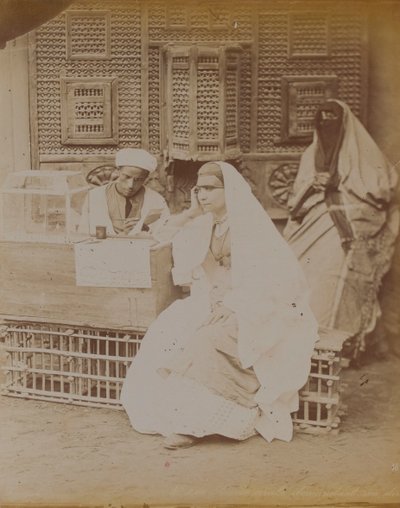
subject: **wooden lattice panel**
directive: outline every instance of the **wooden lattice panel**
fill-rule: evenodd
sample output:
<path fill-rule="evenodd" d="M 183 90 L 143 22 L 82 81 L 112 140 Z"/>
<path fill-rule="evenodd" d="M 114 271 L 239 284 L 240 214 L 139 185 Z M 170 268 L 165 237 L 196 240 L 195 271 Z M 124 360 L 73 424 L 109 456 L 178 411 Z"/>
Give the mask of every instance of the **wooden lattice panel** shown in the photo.
<path fill-rule="evenodd" d="M 73 10 L 64 12 L 40 27 L 36 33 L 36 61 L 38 144 L 39 157 L 91 154 L 101 155 L 114 153 L 116 148 L 109 144 L 63 144 L 61 140 L 61 103 L 60 76 L 83 80 L 97 78 L 100 82 L 103 78 L 118 79 L 118 120 L 119 146 L 141 147 L 141 113 L 142 104 L 141 93 L 141 12 L 139 2 L 131 0 L 88 0 L 73 2 Z M 88 41 L 88 49 L 93 26 L 104 18 L 104 12 L 108 13 L 110 32 L 110 40 L 106 43 L 104 28 L 100 31 L 99 40 L 93 47 L 90 58 L 67 58 L 67 44 L 68 40 L 67 17 L 69 12 L 76 14 L 84 14 L 82 21 L 88 29 L 82 30 L 81 37 Z M 76 39 L 75 56 L 84 48 L 84 44 Z M 104 49 L 109 44 L 109 58 L 98 58 L 100 54 L 105 55 Z"/>
<path fill-rule="evenodd" d="M 214 5 L 210 6 L 208 10 L 209 22 L 209 26 L 211 30 L 226 30 L 230 28 L 231 22 L 232 13 L 232 9 L 226 5 L 219 5 L 215 2 Z"/>
<path fill-rule="evenodd" d="M 198 147 L 198 152 L 218 152 L 219 148 L 220 88 L 219 55 L 218 48 L 213 51 L 209 51 L 209 54 L 199 55 L 197 69 L 197 125 Z"/>
<path fill-rule="evenodd" d="M 113 79 L 103 79 L 81 80 L 74 78 L 61 78 L 61 115 L 62 143 L 68 145 L 107 144 L 118 144 L 118 139 L 117 92 L 117 81 Z"/>
<path fill-rule="evenodd" d="M 289 18 L 289 57 L 303 57 L 310 58 L 327 57 L 330 53 L 330 27 L 328 13 L 304 12 L 290 13 Z"/>
<path fill-rule="evenodd" d="M 251 46 L 254 36 L 252 5 L 238 2 L 202 2 L 187 0 L 183 2 L 167 2 L 163 0 L 153 0 L 148 2 L 149 38 L 150 49 L 149 56 L 149 123 L 152 127 L 150 131 L 150 148 L 158 149 L 163 138 L 163 127 L 166 123 L 163 119 L 163 113 L 158 106 L 161 97 L 162 105 L 167 98 L 159 87 L 163 86 L 162 75 L 160 79 L 160 63 L 163 59 L 162 48 L 172 43 L 177 46 L 183 44 L 189 45 L 194 42 L 200 46 L 210 45 L 214 46 L 229 45 L 240 43 L 243 48 L 241 55 L 241 67 L 239 96 L 240 120 L 240 147 L 242 152 L 250 152 L 250 117 L 252 68 L 251 67 Z M 202 147 L 206 152 L 211 151 L 204 142 Z"/>
<path fill-rule="evenodd" d="M 281 130 L 282 141 L 311 141 L 313 132 L 315 127 L 315 116 L 318 106 L 326 100 L 337 96 L 337 84 L 338 78 L 335 76 L 295 76 L 295 77 L 282 77 L 282 132 Z"/>
<path fill-rule="evenodd" d="M 67 58 L 72 59 L 106 59 L 110 57 L 110 12 L 74 11 L 66 13 L 67 35 Z"/>
<path fill-rule="evenodd" d="M 226 120 L 226 141 L 227 145 L 236 145 L 238 140 L 238 120 L 240 108 L 239 102 L 240 88 L 239 78 L 240 74 L 239 69 L 240 64 L 239 55 L 235 54 L 228 54 L 227 57 L 226 86 L 226 112 L 225 116 Z"/>
<path fill-rule="evenodd" d="M 173 30 L 188 30 L 190 27 L 190 22 L 189 7 L 187 2 L 181 0 L 176 2 L 176 0 L 171 3 L 167 3 L 165 7 L 166 11 L 165 20 L 165 25 L 166 29 Z"/>
<path fill-rule="evenodd" d="M 302 11 L 303 3 L 279 2 L 262 2 L 258 14 L 259 39 L 258 56 L 258 88 L 257 151 L 273 154 L 293 152 L 297 153 L 304 150 L 304 144 L 309 142 L 309 136 L 282 139 L 282 130 L 287 132 L 289 109 L 286 116 L 282 115 L 283 90 L 281 81 L 283 76 L 292 76 L 305 77 L 311 81 L 316 77 L 337 76 L 337 97 L 347 103 L 355 114 L 362 119 L 365 112 L 364 104 L 365 84 L 365 52 L 364 43 L 367 24 L 367 18 L 362 2 L 348 2 L 344 10 L 337 9 L 337 2 L 328 1 L 322 2 L 309 1 Z M 309 21 L 307 16 L 311 11 L 315 14 Z M 311 22 L 312 30 L 308 29 Z"/>
<path fill-rule="evenodd" d="M 173 131 L 174 137 L 181 138 L 188 138 L 189 134 L 189 106 L 188 102 L 189 88 L 189 67 L 188 58 L 178 58 L 173 58 L 172 93 L 172 109 Z M 178 65 L 185 66 L 183 67 L 178 67 Z"/>
<path fill-rule="evenodd" d="M 252 68 L 251 45 L 243 45 L 243 50 L 241 54 L 240 65 L 240 75 L 239 116 L 240 122 L 238 119 L 239 142 L 242 153 L 246 153 L 250 152 L 251 123 L 252 85 Z"/>
<path fill-rule="evenodd" d="M 72 8 L 38 28 L 36 54 L 37 112 L 39 158 L 48 159 L 52 156 L 95 154 L 101 155 L 114 153 L 112 145 L 66 145 L 61 143 L 60 75 L 64 72 L 67 78 L 106 77 L 117 77 L 119 84 L 119 146 L 140 146 L 147 140 L 143 122 L 147 122 L 149 146 L 152 151 L 160 152 L 165 149 L 165 116 L 164 74 L 162 48 L 169 43 L 223 46 L 238 45 L 242 46 L 239 100 L 240 147 L 242 152 L 297 153 L 304 149 L 305 137 L 292 138 L 282 142 L 282 95 L 281 76 L 338 76 L 337 96 L 349 104 L 354 113 L 362 118 L 365 91 L 364 72 L 365 63 L 364 48 L 366 14 L 360 1 L 349 2 L 345 9 L 339 10 L 335 1 L 322 2 L 310 0 L 305 5 L 283 0 L 279 2 L 214 2 L 150 0 L 144 3 L 134 0 L 89 0 L 74 2 Z"/>
<path fill-rule="evenodd" d="M 237 47 L 180 45 L 169 45 L 165 52 L 167 63 L 166 100 L 168 111 L 167 138 L 169 142 L 169 153 L 172 158 L 202 160 L 221 158 L 232 158 L 240 153 L 238 130 L 238 117 L 240 109 L 240 59 L 241 49 Z"/>
<path fill-rule="evenodd" d="M 160 57 L 160 51 L 158 46 L 149 46 L 149 66 L 148 77 L 149 75 L 148 122 L 150 127 L 149 132 L 149 147 L 152 152 L 159 153 L 161 149 L 161 135 L 162 131 L 161 124 L 161 108 L 162 87 L 161 78 L 162 60 Z"/>
<path fill-rule="evenodd" d="M 252 14 L 255 4 L 248 2 L 236 2 L 228 1 L 224 2 L 189 0 L 180 1 L 172 0 L 151 0 L 147 2 L 149 14 L 150 41 L 171 42 L 177 43 L 197 41 L 201 44 L 212 42 L 239 42 L 252 40 L 253 36 Z"/>
<path fill-rule="evenodd" d="M 190 82 L 189 53 L 188 48 L 171 55 L 171 65 L 169 70 L 170 84 L 170 88 L 168 96 L 171 114 L 170 116 L 169 131 L 171 134 L 171 141 L 173 150 L 183 154 L 189 152 L 190 118 L 190 100 L 189 96 Z"/>

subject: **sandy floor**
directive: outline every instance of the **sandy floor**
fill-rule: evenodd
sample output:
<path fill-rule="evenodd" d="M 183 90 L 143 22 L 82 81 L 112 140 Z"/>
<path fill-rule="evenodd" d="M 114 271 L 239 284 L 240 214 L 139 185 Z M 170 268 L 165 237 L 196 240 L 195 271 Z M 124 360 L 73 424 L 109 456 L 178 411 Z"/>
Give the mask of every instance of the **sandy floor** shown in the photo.
<path fill-rule="evenodd" d="M 296 434 L 292 443 L 274 442 L 269 444 L 258 436 L 241 443 L 211 438 L 190 449 L 175 451 L 163 450 L 161 437 L 141 435 L 132 430 L 125 414 L 121 411 L 94 409 L 0 397 L 0 505 L 28 503 L 93 504 L 116 506 L 130 504 L 212 503 L 305 505 L 360 501 L 400 504 L 400 451 L 399 447 L 400 413 L 400 359 L 393 358 L 387 361 L 374 363 L 358 370 L 348 369 L 343 373 L 347 386 L 344 399 L 349 409 L 338 435 L 315 436 Z"/>

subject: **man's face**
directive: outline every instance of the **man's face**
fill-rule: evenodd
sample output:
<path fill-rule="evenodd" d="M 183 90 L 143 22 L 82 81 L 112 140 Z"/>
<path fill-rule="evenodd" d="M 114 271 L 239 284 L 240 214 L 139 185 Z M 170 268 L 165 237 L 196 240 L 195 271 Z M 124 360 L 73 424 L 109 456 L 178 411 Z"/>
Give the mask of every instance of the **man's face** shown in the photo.
<path fill-rule="evenodd" d="M 149 173 L 146 170 L 132 166 L 121 166 L 119 169 L 119 175 L 117 179 L 116 184 L 117 189 L 120 194 L 126 197 L 131 197 L 135 195 L 140 189 L 143 185 Z"/>

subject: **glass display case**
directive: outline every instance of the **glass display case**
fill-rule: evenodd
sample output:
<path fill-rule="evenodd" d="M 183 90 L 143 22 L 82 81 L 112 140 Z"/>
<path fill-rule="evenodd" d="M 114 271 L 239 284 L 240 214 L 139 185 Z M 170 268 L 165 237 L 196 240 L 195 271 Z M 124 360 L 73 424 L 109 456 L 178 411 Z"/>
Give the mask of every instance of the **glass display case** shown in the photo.
<path fill-rule="evenodd" d="M 0 191 L 0 230 L 1 240 L 8 241 L 30 241 L 56 243 L 70 243 L 86 236 L 79 233 L 79 225 L 89 219 L 82 216 L 83 207 L 89 188 L 82 173 L 74 171 L 54 171 L 32 170 L 30 171 L 19 171 L 8 174 Z"/>

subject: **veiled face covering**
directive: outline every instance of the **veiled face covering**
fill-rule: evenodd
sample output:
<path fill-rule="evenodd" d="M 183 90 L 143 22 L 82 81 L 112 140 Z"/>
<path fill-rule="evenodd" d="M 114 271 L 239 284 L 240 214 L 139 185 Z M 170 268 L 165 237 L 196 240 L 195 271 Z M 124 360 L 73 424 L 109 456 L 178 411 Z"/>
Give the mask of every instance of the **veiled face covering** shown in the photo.
<path fill-rule="evenodd" d="M 316 125 L 316 129 L 318 136 L 318 141 L 322 152 L 322 156 L 317 165 L 317 171 L 329 171 L 333 174 L 336 170 L 336 167 L 332 168 L 332 165 L 336 166 L 337 155 L 341 145 L 343 137 L 343 108 L 337 102 L 331 101 L 327 101 L 318 108 L 315 119 Z"/>

